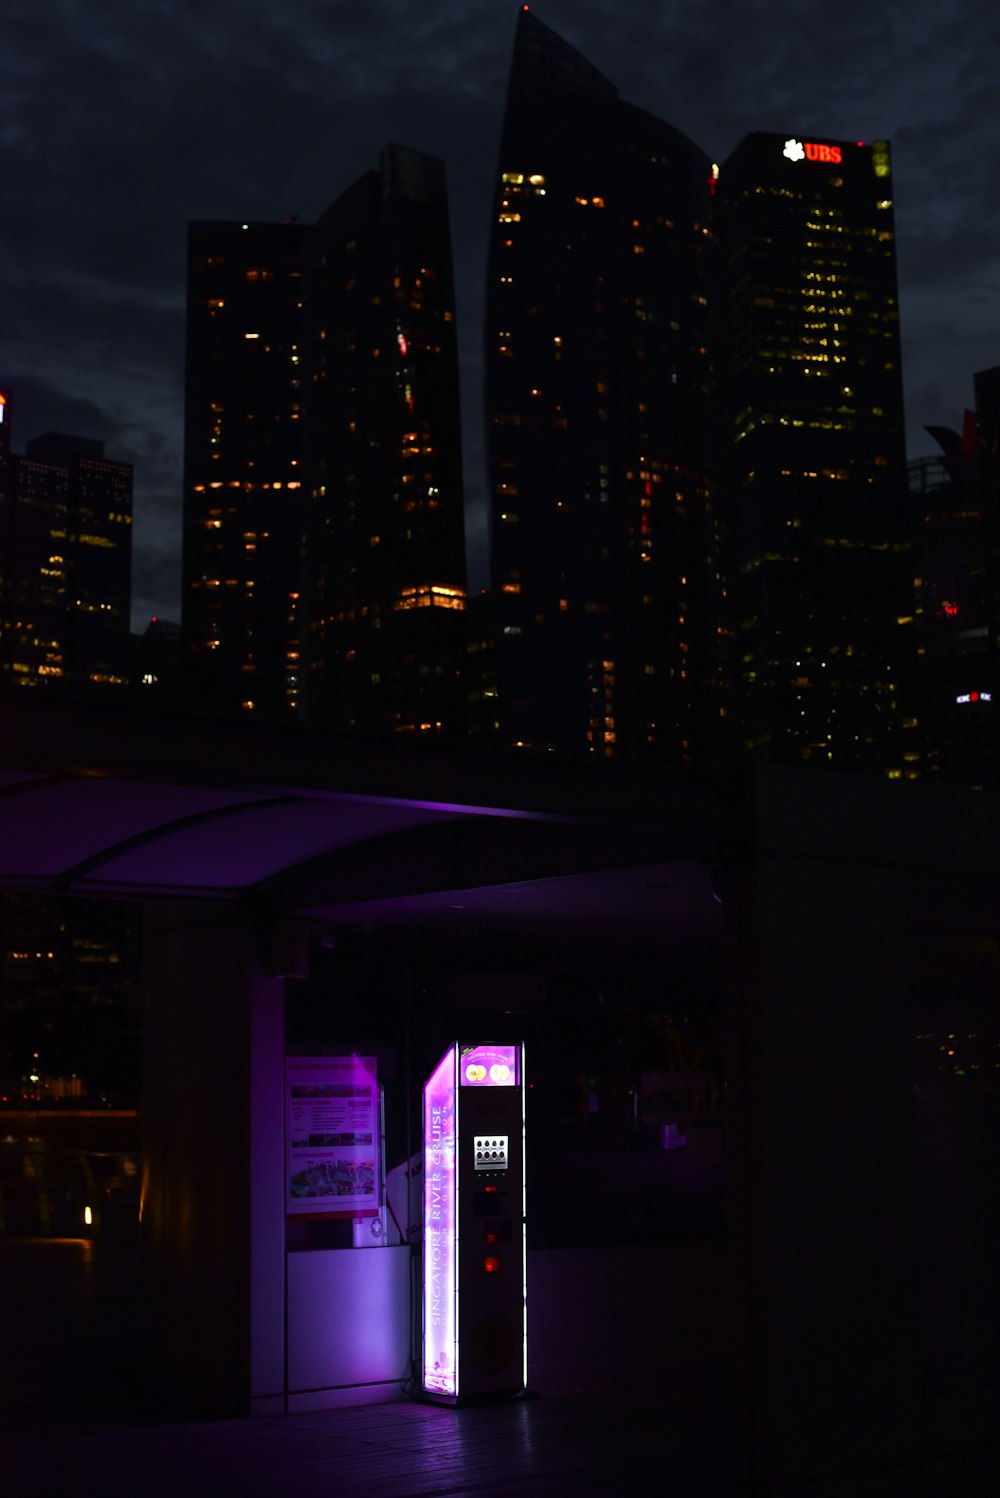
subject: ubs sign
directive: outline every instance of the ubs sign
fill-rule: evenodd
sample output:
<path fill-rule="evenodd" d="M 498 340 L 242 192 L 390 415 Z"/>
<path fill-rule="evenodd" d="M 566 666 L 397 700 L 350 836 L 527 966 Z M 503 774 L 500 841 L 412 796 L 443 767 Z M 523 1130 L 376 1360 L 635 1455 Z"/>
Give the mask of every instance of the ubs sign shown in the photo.
<path fill-rule="evenodd" d="M 808 142 L 801 142 L 795 138 L 790 138 L 784 143 L 783 156 L 792 161 L 806 160 L 837 164 L 842 162 L 842 152 L 840 146 Z"/>

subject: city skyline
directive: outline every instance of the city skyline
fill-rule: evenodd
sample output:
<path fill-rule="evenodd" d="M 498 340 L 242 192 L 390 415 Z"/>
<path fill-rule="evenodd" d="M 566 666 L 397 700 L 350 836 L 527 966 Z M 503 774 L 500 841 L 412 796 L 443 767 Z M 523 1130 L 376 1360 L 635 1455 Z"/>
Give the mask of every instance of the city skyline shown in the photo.
<path fill-rule="evenodd" d="M 136 467 L 136 621 L 179 612 L 185 232 L 197 218 L 313 219 L 390 140 L 445 157 L 451 193 L 464 402 L 466 481 L 473 586 L 484 582 L 485 491 L 480 399 L 482 299 L 491 191 L 517 7 L 480 3 L 457 10 L 440 0 L 398 15 L 386 0 L 362 14 L 340 3 L 289 21 L 263 8 L 242 12 L 239 28 L 220 11 L 158 18 L 157 27 L 130 7 L 111 6 L 98 29 L 70 6 L 51 27 L 38 15 L 15 18 L 5 58 L 7 231 L 0 257 L 10 313 L 2 377 L 16 397 L 18 449 L 47 428 L 93 436 Z M 893 146 L 909 456 L 933 450 L 924 423 L 956 424 L 972 397 L 972 372 L 997 363 L 997 322 L 990 213 L 977 191 L 990 122 L 985 100 L 995 53 L 995 26 L 967 5 L 942 16 L 928 10 L 822 13 L 818 7 L 770 7 L 766 31 L 753 11 L 716 12 L 711 34 L 689 4 L 665 6 L 621 28 L 603 3 L 580 9 L 554 0 L 538 16 L 614 78 L 622 96 L 668 120 L 719 161 L 751 130 L 785 130 L 828 138 L 888 138 Z"/>

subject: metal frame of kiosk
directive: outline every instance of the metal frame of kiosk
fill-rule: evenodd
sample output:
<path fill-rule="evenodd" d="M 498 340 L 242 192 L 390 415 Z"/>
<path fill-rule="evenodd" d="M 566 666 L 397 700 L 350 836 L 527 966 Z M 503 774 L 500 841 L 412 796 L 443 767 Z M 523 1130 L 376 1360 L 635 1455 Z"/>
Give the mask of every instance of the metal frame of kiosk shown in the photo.
<path fill-rule="evenodd" d="M 463 1046 L 451 1045 L 426 1082 L 423 1095 L 424 1166 L 422 1391 L 426 1398 L 450 1404 L 526 1393 L 527 1359 L 523 1045 Z"/>

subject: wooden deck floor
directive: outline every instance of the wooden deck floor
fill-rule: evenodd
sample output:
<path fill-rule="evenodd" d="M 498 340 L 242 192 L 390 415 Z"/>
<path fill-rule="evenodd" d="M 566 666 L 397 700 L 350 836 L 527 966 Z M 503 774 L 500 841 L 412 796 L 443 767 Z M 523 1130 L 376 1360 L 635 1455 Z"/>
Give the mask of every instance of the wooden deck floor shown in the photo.
<path fill-rule="evenodd" d="M 267 1419 L 119 1429 L 63 1428 L 54 1432 L 0 1436 L 0 1468 L 5 1492 L 23 1498 L 48 1498 L 71 1493 L 78 1498 L 273 1498 L 286 1494 L 329 1494 L 341 1498 L 491 1498 L 517 1494 L 519 1498 L 615 1498 L 623 1494 L 727 1495 L 736 1491 L 730 1477 L 707 1472 L 712 1453 L 701 1453 L 698 1471 L 683 1471 L 669 1451 L 668 1430 L 654 1410 L 630 1421 L 625 1413 L 573 1398 L 455 1411 L 410 1403 Z"/>
<path fill-rule="evenodd" d="M 711 1440 L 711 1409 L 706 1401 L 704 1431 L 695 1431 L 691 1411 L 675 1412 L 653 1391 L 644 1403 L 566 1397 L 454 1410 L 411 1401 L 251 1420 L 205 1420 L 189 1410 L 166 1408 L 148 1393 L 138 1376 L 139 1297 L 134 1248 L 69 1240 L 0 1237 L 0 1496 L 7 1498 L 188 1498 L 323 1493 L 342 1498 L 416 1498 L 502 1495 L 611 1498 L 627 1493 L 731 1493 L 729 1457 Z"/>
<path fill-rule="evenodd" d="M 136 1336 L 130 1257 L 110 1250 L 88 1255 L 77 1240 L 26 1243 L 0 1237 L 0 1498 L 402 1498 L 761 1498 L 769 1490 L 740 1480 L 740 1454 L 729 1445 L 717 1394 L 702 1381 L 685 1386 L 674 1376 L 671 1390 L 649 1388 L 638 1398 L 573 1395 L 457 1410 L 406 1402 L 251 1420 L 206 1420 L 153 1403 L 138 1382 L 133 1355 Z M 942 1458 L 905 1471 L 876 1472 L 782 1488 L 773 1498 L 994 1498 L 1000 1490 L 1000 1443 L 990 1449 Z"/>

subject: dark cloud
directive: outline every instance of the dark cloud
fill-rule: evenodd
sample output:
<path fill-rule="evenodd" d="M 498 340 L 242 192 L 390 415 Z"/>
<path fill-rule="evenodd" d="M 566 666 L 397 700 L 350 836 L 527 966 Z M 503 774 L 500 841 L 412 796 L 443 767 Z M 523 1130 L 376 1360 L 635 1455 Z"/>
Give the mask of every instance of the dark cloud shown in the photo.
<path fill-rule="evenodd" d="M 26 440 L 45 431 L 85 434 L 96 440 L 115 446 L 123 430 L 93 401 L 72 397 L 43 380 L 37 379 L 26 373 L 19 378 L 10 379 L 10 370 L 4 369 L 0 374 L 0 383 L 12 387 L 16 384 L 17 401 L 12 420 L 12 436 L 16 448 L 21 448 Z"/>
<path fill-rule="evenodd" d="M 73 426 L 136 465 L 137 615 L 176 610 L 179 535 L 185 225 L 191 218 L 315 218 L 393 139 L 443 157 L 448 165 L 456 253 L 472 555 L 481 578 L 484 526 L 479 392 L 480 308 L 491 188 L 517 5 L 486 0 L 291 0 L 7 0 L 0 58 L 0 292 L 5 310 L 2 373 L 16 391 L 19 443 L 47 427 Z M 658 0 L 624 11 L 614 0 L 550 0 L 537 13 L 608 74 L 624 97 L 667 119 L 721 161 L 749 129 L 893 140 L 905 366 L 912 452 L 926 451 L 923 422 L 959 420 L 974 370 L 1000 361 L 997 261 L 1000 204 L 984 187 L 992 165 L 998 24 L 991 8 L 970 0 L 935 7 L 925 0 L 745 0 L 708 7 L 700 0 Z"/>
<path fill-rule="evenodd" d="M 133 572 L 132 628 L 141 632 L 152 619 L 159 617 L 180 622 L 180 565 L 176 554 L 165 545 L 155 549 L 147 547 L 135 555 Z M 177 539 L 179 545 L 179 528 Z"/>

